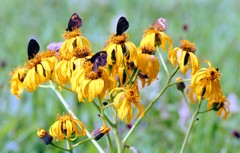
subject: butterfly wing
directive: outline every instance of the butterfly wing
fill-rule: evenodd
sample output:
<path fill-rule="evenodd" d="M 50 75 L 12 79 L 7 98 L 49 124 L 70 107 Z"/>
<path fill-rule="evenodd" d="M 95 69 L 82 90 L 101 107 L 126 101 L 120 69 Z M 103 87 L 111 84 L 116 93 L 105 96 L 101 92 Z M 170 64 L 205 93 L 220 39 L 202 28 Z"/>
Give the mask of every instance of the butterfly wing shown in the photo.
<path fill-rule="evenodd" d="M 29 42 L 28 47 L 28 59 L 30 60 L 31 59 L 39 52 L 40 48 L 40 47 L 37 41 L 33 39 L 32 38 Z"/>
<path fill-rule="evenodd" d="M 93 66 L 93 71 L 96 72 L 98 71 L 98 67 L 101 66 L 102 66 L 106 65 L 107 61 L 107 52 L 105 51 L 101 51 L 97 53 L 93 56 L 92 57 L 90 60 L 92 64 L 93 62 L 94 68 Z"/>
<path fill-rule="evenodd" d="M 82 20 L 77 13 L 74 13 L 70 18 L 69 22 L 68 23 L 68 28 L 65 30 L 69 31 L 73 31 L 71 30 L 79 28 L 82 26 Z"/>
<path fill-rule="evenodd" d="M 61 47 L 63 42 L 54 42 L 50 43 L 47 47 L 47 50 L 52 50 L 59 51 Z"/>
<path fill-rule="evenodd" d="M 124 17 L 120 17 L 118 21 L 116 31 L 116 35 L 120 35 L 126 31 L 129 27 L 129 24 L 126 18 Z"/>

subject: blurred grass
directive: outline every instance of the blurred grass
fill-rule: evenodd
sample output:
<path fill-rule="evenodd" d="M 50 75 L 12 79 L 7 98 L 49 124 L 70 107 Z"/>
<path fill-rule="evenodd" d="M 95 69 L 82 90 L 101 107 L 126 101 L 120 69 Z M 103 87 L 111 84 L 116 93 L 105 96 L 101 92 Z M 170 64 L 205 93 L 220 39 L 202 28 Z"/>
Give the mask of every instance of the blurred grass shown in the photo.
<path fill-rule="evenodd" d="M 223 90 L 225 94 L 235 93 L 239 99 L 240 85 L 238 79 L 240 76 L 239 66 L 240 54 L 240 32 L 239 11 L 240 1 L 234 0 L 230 1 L 206 0 L 161 1 L 157 0 L 148 1 L 140 0 L 124 1 L 91 0 L 87 1 L 67 0 L 60 1 L 56 0 L 51 1 L 45 0 L 40 1 L 14 0 L 9 1 L 3 0 L 0 6 L 0 16 L 1 20 L 0 25 L 0 74 L 0 117 L 0 151 L 5 152 L 61 152 L 50 146 L 44 146 L 42 142 L 36 137 L 36 129 L 39 127 L 48 129 L 55 120 L 55 114 L 65 112 L 65 110 L 51 90 L 38 88 L 36 92 L 31 93 L 23 92 L 21 102 L 10 94 L 8 82 L 10 78 L 8 74 L 14 68 L 19 65 L 23 65 L 27 58 L 26 52 L 28 40 L 33 37 L 37 39 L 41 46 L 41 50 L 45 50 L 46 46 L 51 42 L 56 41 L 62 41 L 62 34 L 67 25 L 69 18 L 73 12 L 77 12 L 83 20 L 82 34 L 91 41 L 94 52 L 101 50 L 110 34 L 114 32 L 118 17 L 122 15 L 126 16 L 129 21 L 130 25 L 128 32 L 131 41 L 138 45 L 141 39 L 142 31 L 151 24 L 158 18 L 162 16 L 168 19 L 168 33 L 174 41 L 175 47 L 181 38 L 189 40 L 196 43 L 198 50 L 197 54 L 201 61 L 207 59 L 211 61 L 214 66 L 219 68 L 222 73 L 221 81 Z M 179 117 L 178 112 L 180 105 L 181 95 L 172 87 L 159 101 L 151 111 L 145 117 L 137 129 L 127 143 L 136 147 L 140 152 L 165 153 L 179 152 L 185 133 L 184 129 L 178 123 Z M 239 125 L 239 113 L 232 113 L 226 121 L 216 117 L 216 112 L 200 115 L 200 120 L 194 127 L 192 135 L 189 140 L 186 151 L 187 153 L 196 152 L 217 153 L 238 152 L 240 148 L 239 141 L 231 135 L 233 130 L 240 130 Z M 76 95 L 64 91 L 64 94 L 72 107 L 80 119 L 84 122 L 88 129 L 92 130 L 101 124 L 97 117 L 97 112 L 91 104 L 84 105 L 77 102 Z M 154 86 L 142 91 L 142 102 L 146 105 L 161 88 L 158 84 L 164 83 L 164 77 L 161 77 Z M 92 144 L 88 143 L 78 148 L 78 152 L 97 152 Z M 186 33 L 182 28 L 183 24 L 189 25 Z M 121 131 L 126 131 L 127 129 L 125 125 L 121 123 Z M 105 139 L 101 139 L 100 143 L 105 145 Z"/>

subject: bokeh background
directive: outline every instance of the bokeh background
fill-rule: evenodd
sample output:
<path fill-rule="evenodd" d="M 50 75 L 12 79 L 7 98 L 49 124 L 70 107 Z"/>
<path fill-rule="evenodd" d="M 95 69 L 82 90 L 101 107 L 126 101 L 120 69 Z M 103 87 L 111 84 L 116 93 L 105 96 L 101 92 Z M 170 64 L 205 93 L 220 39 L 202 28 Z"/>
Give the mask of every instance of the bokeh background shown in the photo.
<path fill-rule="evenodd" d="M 110 34 L 114 33 L 117 21 L 120 16 L 126 16 L 130 24 L 128 32 L 131 41 L 138 45 L 141 39 L 143 30 L 153 23 L 158 17 L 165 17 L 168 22 L 167 34 L 172 38 L 175 47 L 179 44 L 179 40 L 186 39 L 196 43 L 198 49 L 197 54 L 201 61 L 201 66 L 206 66 L 202 60 L 206 59 L 210 60 L 214 66 L 219 68 L 222 74 L 221 81 L 223 91 L 231 102 L 231 113 L 227 120 L 217 117 L 215 112 L 200 115 L 199 120 L 195 126 L 186 149 L 186 153 L 198 152 L 213 153 L 229 153 L 240 152 L 240 140 L 232 135 L 233 131 L 240 131 L 239 100 L 240 84 L 240 70 L 239 66 L 240 54 L 240 18 L 239 11 L 240 1 L 236 0 L 223 1 L 219 0 L 174 0 L 170 1 L 152 0 L 124 0 L 120 1 L 98 0 L 79 1 L 75 0 L 43 0 L 39 1 L 19 0 L 2 0 L 0 7 L 0 109 L 0 152 L 30 152 L 34 153 L 49 152 L 62 152 L 50 146 L 45 146 L 37 136 L 35 131 L 39 127 L 48 129 L 56 118 L 56 114 L 66 112 L 54 93 L 49 89 L 38 88 L 34 93 L 23 92 L 21 101 L 10 94 L 9 85 L 9 72 L 19 65 L 23 65 L 27 59 L 27 45 L 30 38 L 37 39 L 43 51 L 49 43 L 63 40 L 62 36 L 71 15 L 75 12 L 79 14 L 83 21 L 82 34 L 91 41 L 94 52 L 100 51 Z M 140 153 L 168 153 L 179 152 L 190 120 L 189 113 L 185 106 L 180 93 L 172 86 L 159 100 L 153 108 L 144 118 L 141 123 L 128 141 L 128 144 L 136 147 Z M 75 94 L 63 91 L 64 95 L 74 111 L 90 131 L 100 126 L 101 122 L 97 116 L 98 113 L 91 104 L 82 104 L 78 102 Z M 145 106 L 149 103 L 160 90 L 166 78 L 162 67 L 160 78 L 151 87 L 141 90 L 142 100 Z M 98 152 L 90 142 L 79 147 L 75 152 Z M 122 123 L 120 127 L 121 136 L 124 136 L 127 130 L 126 124 Z M 105 137 L 99 141 L 101 145 L 105 145 Z M 201 108 L 206 110 L 206 105 Z"/>

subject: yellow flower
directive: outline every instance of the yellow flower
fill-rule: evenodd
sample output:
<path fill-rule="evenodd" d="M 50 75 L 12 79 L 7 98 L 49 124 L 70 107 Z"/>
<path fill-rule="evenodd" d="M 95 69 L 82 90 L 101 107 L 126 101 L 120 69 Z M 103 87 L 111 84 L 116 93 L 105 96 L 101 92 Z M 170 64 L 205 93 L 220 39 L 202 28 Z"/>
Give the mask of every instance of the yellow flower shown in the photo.
<path fill-rule="evenodd" d="M 85 136 L 86 134 L 86 130 L 82 122 L 78 120 L 73 118 L 70 114 L 68 114 L 66 115 L 60 116 L 59 114 L 57 117 L 57 121 L 50 127 L 49 131 L 50 135 L 57 141 L 60 140 L 68 139 L 69 137 L 70 139 L 70 140 L 74 140 L 79 136 Z M 73 135 L 75 135 L 75 137 L 73 138 L 70 138 Z"/>
<path fill-rule="evenodd" d="M 63 85 L 64 85 L 70 80 L 72 73 L 74 70 L 74 62 L 76 58 L 74 57 L 70 54 L 66 55 L 63 60 L 58 61 L 55 67 L 55 69 L 53 75 L 53 79 L 57 82 Z"/>
<path fill-rule="evenodd" d="M 17 97 L 18 99 L 22 99 L 21 98 L 19 95 L 23 92 L 24 88 L 23 82 L 27 73 L 27 68 L 23 67 L 17 67 L 17 68 L 13 70 L 10 74 L 12 77 L 9 83 L 10 83 L 11 93 Z"/>
<path fill-rule="evenodd" d="M 66 54 L 70 52 L 71 53 L 76 52 L 76 50 L 81 50 L 83 48 L 88 48 L 86 49 L 91 50 L 91 42 L 90 44 L 89 40 L 82 36 L 78 36 L 78 35 L 74 37 L 72 37 L 70 38 L 65 40 L 62 45 L 60 49 L 60 51 L 62 54 Z M 82 57 L 88 56 L 89 52 L 84 53 L 88 55 L 84 55 L 83 53 Z"/>
<path fill-rule="evenodd" d="M 230 108 L 229 110 L 230 102 L 227 100 L 226 100 L 225 96 L 223 96 L 218 100 L 213 99 L 208 102 L 208 109 L 211 109 L 215 111 L 218 111 L 217 116 L 222 116 L 220 115 L 224 114 L 223 117 L 223 119 L 226 119 L 230 113 Z"/>
<path fill-rule="evenodd" d="M 59 61 L 56 65 L 56 67 L 54 73 L 54 80 L 63 85 L 65 85 L 70 79 L 74 70 L 81 65 L 81 63 L 86 56 L 90 55 L 91 45 L 89 41 L 85 38 L 77 36 L 76 37 L 65 40 L 63 44 L 60 49 L 59 54 L 57 57 Z"/>
<path fill-rule="evenodd" d="M 200 63 L 196 55 L 195 54 L 196 48 L 195 44 L 190 42 L 187 40 L 181 40 L 181 43 L 179 47 L 174 48 L 174 49 L 169 51 L 168 58 L 170 62 L 171 62 L 173 66 L 177 66 L 175 65 L 178 64 L 182 73 L 185 74 L 187 70 L 191 67 L 192 67 L 192 74 L 195 74 L 200 68 Z"/>
<path fill-rule="evenodd" d="M 140 47 L 143 48 L 143 47 L 156 48 L 154 47 L 159 46 L 165 51 L 166 49 L 166 44 L 168 41 L 169 48 L 172 48 L 172 41 L 170 37 L 162 31 L 164 31 L 167 29 L 162 27 L 164 26 L 161 25 L 167 24 L 166 21 L 167 20 L 163 18 L 159 18 L 150 28 L 144 31 L 144 34 L 142 39 L 140 43 Z M 156 24 L 157 23 L 159 24 Z"/>
<path fill-rule="evenodd" d="M 99 96 L 102 98 L 105 96 L 106 92 L 108 89 L 112 89 L 115 85 L 115 80 L 109 75 L 108 71 L 105 67 L 99 66 L 97 72 L 94 72 L 93 69 L 94 65 L 88 60 L 87 60 L 82 64 L 83 65 L 74 71 L 70 81 L 71 86 L 73 91 L 76 91 L 78 94 L 78 99 L 81 103 L 82 100 L 84 102 L 85 100 L 83 99 L 87 98 L 90 102 L 91 101 L 96 97 Z"/>
<path fill-rule="evenodd" d="M 110 37 L 104 50 L 106 50 L 108 55 L 107 60 L 107 61 L 109 65 L 113 65 L 115 64 L 118 66 L 122 66 L 123 64 L 123 62 L 129 62 L 129 63 L 134 61 L 135 60 L 137 56 L 137 52 L 136 47 L 133 43 L 127 40 L 128 36 L 126 33 L 122 33 L 124 34 L 118 35 L 115 34 Z"/>
<path fill-rule="evenodd" d="M 54 55 L 55 55 L 55 51 L 45 51 L 47 52 L 43 52 L 39 53 L 33 58 L 29 60 L 28 61 L 25 65 L 28 70 L 28 71 L 25 78 L 23 82 L 24 87 L 30 92 L 34 91 L 39 84 L 45 84 L 43 83 L 49 81 L 52 75 L 52 72 L 54 68 L 55 64 L 57 60 Z"/>
<path fill-rule="evenodd" d="M 144 88 L 146 79 L 147 79 L 147 84 L 150 85 L 157 77 L 157 75 L 160 70 L 160 65 L 158 59 L 154 56 L 155 50 L 149 46 L 144 46 L 146 47 L 143 47 L 138 50 L 138 54 L 137 58 L 136 63 L 135 63 L 137 67 L 138 67 L 141 72 L 140 74 L 140 78 L 142 82 L 142 88 L 143 86 Z"/>
<path fill-rule="evenodd" d="M 208 69 L 206 68 L 202 68 L 195 73 L 192 77 L 190 86 L 188 88 L 188 93 L 190 98 L 193 103 L 194 101 L 194 95 L 195 93 L 198 100 L 199 100 L 201 96 L 206 99 L 208 100 L 211 99 L 220 99 L 222 96 L 222 90 L 220 84 L 220 78 L 221 74 L 218 71 L 218 69 L 215 69 L 209 61 L 205 60 L 207 63 L 209 67 Z"/>
<path fill-rule="evenodd" d="M 128 78 L 127 73 L 128 73 L 130 76 L 135 68 L 134 63 L 132 62 L 130 63 L 126 62 L 128 63 L 124 63 L 126 64 L 126 68 L 127 72 L 126 73 L 125 69 L 123 65 L 121 66 L 113 65 L 112 68 L 111 73 L 113 77 L 114 78 L 118 78 L 119 80 L 119 84 L 120 82 L 119 86 L 121 86 L 125 84 L 129 79 Z"/>
<path fill-rule="evenodd" d="M 136 83 L 133 87 L 127 88 L 116 88 L 111 91 L 111 93 L 115 93 L 117 94 L 114 99 L 114 106 L 117 110 L 118 115 L 120 119 L 121 120 L 123 121 L 126 116 L 126 123 L 128 124 L 131 122 L 133 113 L 132 105 L 136 106 L 137 112 L 136 118 L 141 117 L 144 115 L 144 111 L 145 109 L 143 104 L 141 104 L 140 99 L 140 95 L 137 84 Z"/>

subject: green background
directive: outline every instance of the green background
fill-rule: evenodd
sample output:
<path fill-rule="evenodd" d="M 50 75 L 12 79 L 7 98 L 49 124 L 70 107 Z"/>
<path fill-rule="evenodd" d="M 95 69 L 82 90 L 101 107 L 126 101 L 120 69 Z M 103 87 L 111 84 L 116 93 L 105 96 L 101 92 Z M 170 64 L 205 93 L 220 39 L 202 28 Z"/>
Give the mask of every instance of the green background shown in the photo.
<path fill-rule="evenodd" d="M 169 23 L 167 33 L 172 39 L 176 47 L 181 39 L 186 39 L 196 43 L 198 49 L 196 54 L 201 61 L 201 65 L 205 67 L 203 60 L 207 59 L 211 61 L 214 67 L 218 67 L 222 73 L 221 82 L 223 91 L 226 96 L 239 97 L 240 87 L 239 77 L 240 43 L 240 32 L 239 11 L 240 1 L 234 0 L 225 1 L 217 0 L 185 0 L 181 1 L 177 0 L 167 1 L 154 0 L 150 1 L 142 0 L 125 0 L 121 1 L 95 0 L 82 1 L 72 0 L 52 0 L 33 1 L 25 0 L 2 0 L 0 7 L 0 109 L 0 152 L 62 152 L 50 146 L 45 146 L 37 136 L 36 131 L 37 127 L 48 129 L 55 120 L 56 114 L 66 112 L 54 93 L 49 89 L 38 88 L 34 93 L 23 92 L 21 101 L 11 95 L 9 88 L 9 72 L 19 65 L 23 65 L 27 59 L 27 45 L 30 38 L 36 38 L 41 46 L 41 50 L 45 50 L 49 43 L 63 40 L 62 36 L 71 15 L 75 12 L 79 14 L 83 21 L 82 34 L 92 42 L 93 52 L 101 51 L 110 34 L 114 33 L 118 18 L 123 15 L 128 19 L 130 26 L 127 32 L 130 40 L 138 46 L 141 39 L 143 31 L 159 17 L 165 17 Z M 135 146 L 140 152 L 163 153 L 179 152 L 181 147 L 190 118 L 188 117 L 183 127 L 179 123 L 180 119 L 179 112 L 181 108 L 182 98 L 180 93 L 173 87 L 164 94 L 149 113 L 145 116 L 141 123 L 128 141 L 128 145 Z M 199 120 L 195 126 L 186 148 L 186 153 L 200 152 L 211 153 L 231 153 L 240 151 L 240 141 L 231 134 L 235 130 L 240 131 L 238 106 L 237 101 L 231 97 L 233 110 L 227 120 L 217 117 L 215 112 L 200 115 Z M 86 104 L 78 103 L 76 95 L 63 90 L 63 94 L 79 118 L 90 131 L 101 126 L 101 120 L 97 117 L 98 113 L 90 103 Z M 146 106 L 160 90 L 166 78 L 162 67 L 158 80 L 151 86 L 141 91 L 142 97 L 141 101 Z M 75 152 L 97 152 L 93 144 L 88 143 L 78 147 Z M 123 122 L 120 126 L 120 132 L 123 138 L 128 129 Z M 106 147 L 105 137 L 98 142 Z M 187 25 L 189 30 L 183 31 L 183 25 Z M 171 65 L 166 60 L 168 67 L 172 70 Z"/>

